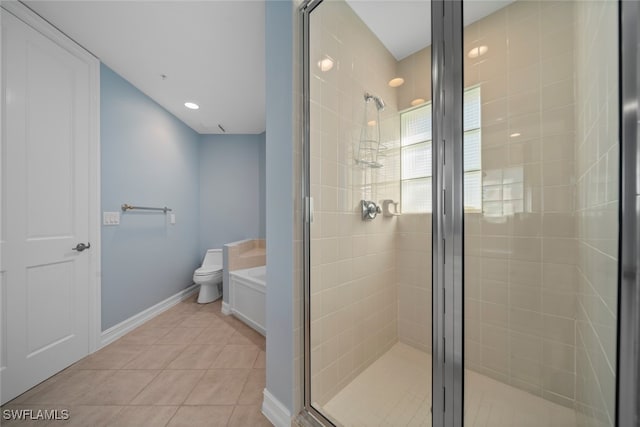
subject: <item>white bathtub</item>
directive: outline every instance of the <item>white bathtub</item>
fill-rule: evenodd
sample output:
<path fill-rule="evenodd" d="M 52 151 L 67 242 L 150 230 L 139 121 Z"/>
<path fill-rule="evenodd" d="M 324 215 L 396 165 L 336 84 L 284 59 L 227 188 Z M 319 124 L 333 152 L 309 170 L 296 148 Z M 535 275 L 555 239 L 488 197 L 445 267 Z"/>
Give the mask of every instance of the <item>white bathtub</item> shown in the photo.
<path fill-rule="evenodd" d="M 248 325 L 265 336 L 265 312 L 266 290 L 266 265 L 252 268 L 233 271 L 229 272 L 230 279 L 229 290 L 229 304 L 231 313 Z"/>

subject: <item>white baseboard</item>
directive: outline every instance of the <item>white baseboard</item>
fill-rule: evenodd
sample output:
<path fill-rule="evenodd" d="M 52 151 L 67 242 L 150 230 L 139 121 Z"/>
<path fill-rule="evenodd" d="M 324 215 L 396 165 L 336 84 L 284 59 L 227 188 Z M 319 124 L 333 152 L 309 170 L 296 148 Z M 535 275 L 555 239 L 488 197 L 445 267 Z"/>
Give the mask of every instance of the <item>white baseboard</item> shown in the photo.
<path fill-rule="evenodd" d="M 186 299 L 198 290 L 199 285 L 194 284 L 157 304 L 137 314 L 102 332 L 101 337 L 101 348 L 123 336 L 137 327 L 182 301 Z"/>
<path fill-rule="evenodd" d="M 262 412 L 275 427 L 291 427 L 291 415 L 286 407 L 278 400 L 265 388 L 262 393 L 264 397 L 262 407 Z"/>
<path fill-rule="evenodd" d="M 221 312 L 222 314 L 227 315 L 231 315 L 231 311 L 228 303 L 227 303 L 223 301 L 222 303 Z"/>

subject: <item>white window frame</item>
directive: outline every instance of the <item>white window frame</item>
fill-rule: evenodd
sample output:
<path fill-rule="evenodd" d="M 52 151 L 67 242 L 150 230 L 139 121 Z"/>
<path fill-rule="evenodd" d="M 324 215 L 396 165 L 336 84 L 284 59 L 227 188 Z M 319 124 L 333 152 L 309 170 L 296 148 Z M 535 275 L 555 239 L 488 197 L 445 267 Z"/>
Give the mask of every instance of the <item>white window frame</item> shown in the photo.
<path fill-rule="evenodd" d="M 403 191 L 404 183 L 414 181 L 427 179 L 428 180 L 432 179 L 432 174 L 427 174 L 416 176 L 409 178 L 403 178 L 404 167 L 403 162 L 403 157 L 405 150 L 415 148 L 421 144 L 425 144 L 429 150 L 432 146 L 432 139 L 423 139 L 407 144 L 402 143 L 405 137 L 403 133 L 404 128 L 402 125 L 402 115 L 422 109 L 426 110 L 431 108 L 431 102 L 429 102 L 400 112 L 401 127 L 400 160 L 400 196 L 402 212 L 411 214 L 418 213 L 432 213 L 431 202 L 426 209 L 411 210 L 404 205 Z M 474 91 L 478 91 L 478 119 L 476 124 L 472 127 L 464 128 L 464 136 L 478 132 L 479 157 L 476 167 L 463 170 L 465 177 L 475 174 L 480 174 L 480 180 L 477 191 L 475 204 L 469 205 L 465 204 L 465 212 L 482 212 L 482 180 L 481 153 L 482 145 L 480 112 L 481 108 L 480 87 L 474 86 L 465 90 L 465 95 Z M 431 121 L 431 114 L 427 114 L 429 121 Z"/>

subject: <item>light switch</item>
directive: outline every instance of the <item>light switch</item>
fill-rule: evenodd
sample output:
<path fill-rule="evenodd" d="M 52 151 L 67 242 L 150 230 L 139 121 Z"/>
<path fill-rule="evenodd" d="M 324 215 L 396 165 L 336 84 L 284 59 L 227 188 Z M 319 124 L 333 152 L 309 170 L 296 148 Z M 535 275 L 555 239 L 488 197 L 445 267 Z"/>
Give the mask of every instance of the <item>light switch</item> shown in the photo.
<path fill-rule="evenodd" d="M 120 223 L 120 212 L 103 212 L 103 224 L 106 225 L 119 225 Z"/>
<path fill-rule="evenodd" d="M 171 213 L 170 216 L 170 223 L 171 225 L 175 225 L 176 221 L 176 219 L 175 214 Z"/>

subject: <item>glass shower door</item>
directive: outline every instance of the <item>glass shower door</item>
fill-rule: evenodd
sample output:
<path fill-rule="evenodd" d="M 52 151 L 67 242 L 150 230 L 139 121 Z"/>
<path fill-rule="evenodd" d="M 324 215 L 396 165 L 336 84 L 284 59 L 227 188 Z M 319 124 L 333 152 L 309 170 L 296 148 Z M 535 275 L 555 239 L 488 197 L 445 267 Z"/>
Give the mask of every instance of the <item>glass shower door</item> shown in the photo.
<path fill-rule="evenodd" d="M 343 426 L 396 425 L 431 425 L 431 130 L 430 33 L 424 24 L 429 22 L 430 3 L 425 1 L 370 2 L 334 0 L 310 3 L 304 20 L 308 33 L 306 58 L 308 99 L 307 194 L 312 213 L 306 226 L 308 245 L 307 322 L 306 407 L 319 419 Z M 415 29 L 398 38 L 401 29 L 393 26 L 412 23 Z"/>
<path fill-rule="evenodd" d="M 615 408 L 618 266 L 618 204 L 619 186 L 617 1 L 519 1 L 513 2 L 466 1 L 464 9 L 464 187 L 465 425 L 551 426 L 614 425 Z"/>

